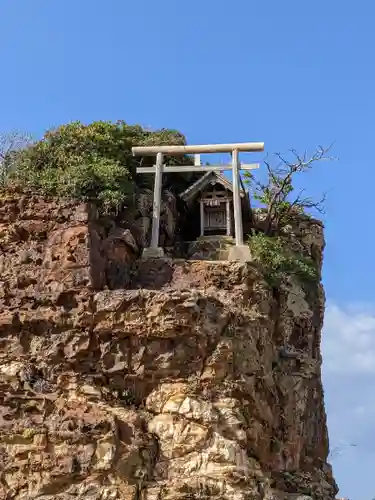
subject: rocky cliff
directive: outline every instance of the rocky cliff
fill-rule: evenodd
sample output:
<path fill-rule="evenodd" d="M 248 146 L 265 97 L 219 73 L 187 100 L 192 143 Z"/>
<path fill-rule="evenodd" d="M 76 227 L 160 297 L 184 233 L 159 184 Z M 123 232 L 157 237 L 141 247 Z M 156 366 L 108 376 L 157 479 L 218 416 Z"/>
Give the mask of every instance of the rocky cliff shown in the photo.
<path fill-rule="evenodd" d="M 36 197 L 1 197 L 0 201 L 0 499 L 173 500 L 177 499 L 274 500 L 331 500 L 337 491 L 327 460 L 328 443 L 321 377 L 320 337 L 324 310 L 324 292 L 319 284 L 303 287 L 293 280 L 283 289 L 271 289 L 256 266 L 225 262 L 174 260 L 140 260 L 137 235 L 114 224 L 105 226 L 86 206 L 40 199 Z M 311 220 L 300 227 L 297 239 L 320 264 L 324 243 L 321 224 Z"/>

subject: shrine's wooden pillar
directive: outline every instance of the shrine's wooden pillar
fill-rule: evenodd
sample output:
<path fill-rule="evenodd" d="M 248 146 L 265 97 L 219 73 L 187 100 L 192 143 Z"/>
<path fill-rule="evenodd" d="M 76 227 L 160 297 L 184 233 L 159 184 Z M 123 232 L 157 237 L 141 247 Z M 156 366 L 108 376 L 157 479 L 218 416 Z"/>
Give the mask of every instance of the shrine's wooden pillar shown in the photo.
<path fill-rule="evenodd" d="M 204 236 L 205 215 L 205 212 L 204 203 L 202 199 L 200 201 L 200 235 L 203 236 Z"/>
<path fill-rule="evenodd" d="M 226 223 L 227 227 L 226 228 L 226 232 L 227 236 L 231 236 L 232 231 L 231 224 L 231 208 L 230 201 L 229 197 L 226 201 Z"/>

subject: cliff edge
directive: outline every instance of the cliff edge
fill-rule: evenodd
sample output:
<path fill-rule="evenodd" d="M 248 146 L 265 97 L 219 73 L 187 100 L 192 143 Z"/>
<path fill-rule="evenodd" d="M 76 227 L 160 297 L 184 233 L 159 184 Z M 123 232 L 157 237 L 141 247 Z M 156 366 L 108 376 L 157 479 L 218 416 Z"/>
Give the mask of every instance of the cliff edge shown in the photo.
<path fill-rule="evenodd" d="M 53 201 L 34 196 L 0 198 L 0 499 L 181 500 L 203 499 L 248 500 L 332 500 L 337 490 L 327 459 L 328 441 L 321 375 L 320 339 L 324 310 L 324 291 L 319 283 L 304 285 L 291 278 L 284 288 L 271 288 L 257 266 L 250 264 L 169 259 L 140 260 L 137 240 L 128 229 L 102 226 L 86 205 Z M 322 226 L 316 221 L 305 221 L 297 231 L 298 241 L 321 266 L 324 243 Z"/>

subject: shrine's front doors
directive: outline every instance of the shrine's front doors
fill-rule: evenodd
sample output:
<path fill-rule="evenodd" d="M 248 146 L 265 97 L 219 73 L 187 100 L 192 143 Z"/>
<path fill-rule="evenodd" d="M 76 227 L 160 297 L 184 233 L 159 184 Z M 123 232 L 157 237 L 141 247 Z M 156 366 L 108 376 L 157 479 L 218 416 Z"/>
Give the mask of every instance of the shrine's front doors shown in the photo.
<path fill-rule="evenodd" d="M 207 230 L 211 233 L 215 232 L 215 230 L 221 230 L 226 229 L 226 215 L 225 208 L 218 207 L 212 208 L 214 207 L 205 207 L 205 230 Z"/>

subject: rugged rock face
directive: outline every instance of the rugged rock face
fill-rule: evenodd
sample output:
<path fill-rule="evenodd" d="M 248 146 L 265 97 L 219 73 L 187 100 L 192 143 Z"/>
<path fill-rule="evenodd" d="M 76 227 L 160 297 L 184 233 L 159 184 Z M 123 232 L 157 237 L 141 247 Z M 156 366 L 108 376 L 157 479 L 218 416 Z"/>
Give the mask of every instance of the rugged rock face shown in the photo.
<path fill-rule="evenodd" d="M 324 293 L 320 285 L 304 287 L 294 281 L 281 290 L 270 289 L 257 267 L 234 263 L 161 259 L 152 261 L 137 260 L 139 242 L 133 232 L 119 227 L 103 228 L 84 205 L 65 204 L 31 197 L 0 199 L 0 486 L 2 499 L 80 499 L 173 500 L 177 499 L 274 500 L 331 500 L 337 491 L 327 460 L 328 442 L 320 370 L 320 336 L 324 307 Z M 312 220 L 297 236 L 304 249 L 320 262 L 324 244 L 321 226 Z"/>

